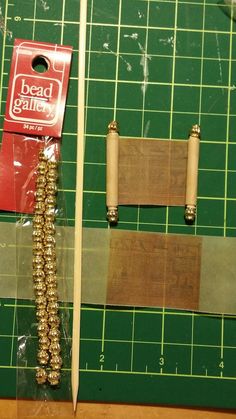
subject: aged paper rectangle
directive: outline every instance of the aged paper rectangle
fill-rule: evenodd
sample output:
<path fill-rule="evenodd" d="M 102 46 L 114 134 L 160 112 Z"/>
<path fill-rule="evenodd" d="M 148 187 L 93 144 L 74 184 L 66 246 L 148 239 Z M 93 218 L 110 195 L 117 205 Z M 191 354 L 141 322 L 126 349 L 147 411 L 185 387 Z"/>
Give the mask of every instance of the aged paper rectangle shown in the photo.
<path fill-rule="evenodd" d="M 148 139 L 120 138 L 119 147 L 119 204 L 162 205 L 175 205 L 180 206 L 185 204 L 186 178 L 187 156 L 187 141 Z"/>
<path fill-rule="evenodd" d="M 185 309 L 197 310 L 199 303 L 200 268 L 201 262 L 201 237 L 171 235 L 140 232 L 116 231 L 112 231 L 110 246 L 110 256 L 108 274 L 107 304 L 116 305 L 147 306 L 156 306 Z"/>

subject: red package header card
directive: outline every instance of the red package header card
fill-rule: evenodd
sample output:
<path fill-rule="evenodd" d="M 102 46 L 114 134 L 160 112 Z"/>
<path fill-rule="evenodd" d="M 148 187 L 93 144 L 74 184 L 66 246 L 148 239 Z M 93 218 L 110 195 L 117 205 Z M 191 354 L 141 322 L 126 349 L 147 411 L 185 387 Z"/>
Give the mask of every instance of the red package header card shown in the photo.
<path fill-rule="evenodd" d="M 24 134 L 53 136 L 59 138 L 61 135 L 68 85 L 71 60 L 72 48 L 55 44 L 42 43 L 17 39 L 15 42 L 12 60 L 4 126 L 5 131 Z"/>

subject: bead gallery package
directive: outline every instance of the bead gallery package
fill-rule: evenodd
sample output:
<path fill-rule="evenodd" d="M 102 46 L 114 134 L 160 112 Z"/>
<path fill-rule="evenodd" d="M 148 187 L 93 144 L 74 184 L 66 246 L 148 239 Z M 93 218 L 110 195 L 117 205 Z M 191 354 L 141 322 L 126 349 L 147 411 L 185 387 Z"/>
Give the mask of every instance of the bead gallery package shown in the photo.
<path fill-rule="evenodd" d="M 71 391 L 69 375 L 71 342 L 69 326 L 70 313 L 69 307 L 65 305 L 67 289 L 65 281 L 66 259 L 66 245 L 64 241 L 63 229 L 66 223 L 66 213 L 62 194 L 57 193 L 61 183 L 60 168 L 60 142 L 68 84 L 72 51 L 71 47 L 41 43 L 16 39 L 14 45 L 0 157 L 0 187 L 3 192 L 0 199 L 0 210 L 16 213 L 13 219 L 16 223 L 15 235 L 16 249 L 15 253 L 16 263 L 16 302 L 22 288 L 29 285 L 25 282 L 25 268 L 32 279 L 31 284 L 34 295 L 32 303 L 32 316 L 27 319 L 22 305 L 16 304 L 15 311 L 17 330 L 13 333 L 19 337 L 16 346 L 17 369 L 16 386 L 18 417 L 37 416 L 58 414 L 52 403 L 45 402 L 70 398 Z M 34 401 L 27 412 L 21 406 L 21 400 L 30 398 Z M 33 251 L 30 263 L 24 252 L 30 247 Z M 57 287 L 60 281 L 60 293 Z M 15 263 L 9 259 L 8 263 Z"/>

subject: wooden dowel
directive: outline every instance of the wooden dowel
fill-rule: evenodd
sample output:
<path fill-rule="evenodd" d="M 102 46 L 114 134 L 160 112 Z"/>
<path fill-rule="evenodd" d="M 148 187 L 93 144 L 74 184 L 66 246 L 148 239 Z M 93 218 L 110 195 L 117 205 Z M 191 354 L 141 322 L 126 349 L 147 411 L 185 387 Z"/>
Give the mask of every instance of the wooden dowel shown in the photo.
<path fill-rule="evenodd" d="M 107 214 L 107 218 L 110 224 L 116 224 L 118 221 L 118 171 L 119 149 L 119 140 L 118 125 L 116 121 L 112 121 L 108 127 L 108 132 L 106 140 L 106 161 L 107 165 L 106 170 L 106 196 Z"/>
<path fill-rule="evenodd" d="M 73 308 L 72 350 L 71 378 L 72 392 L 72 396 L 74 412 L 76 412 L 79 386 L 79 368 L 80 346 L 80 322 L 81 300 L 81 284 L 82 262 L 82 219 L 83 197 L 83 177 L 84 155 L 84 120 L 85 98 L 85 69 L 86 47 L 86 33 L 87 11 L 87 0 L 80 0 L 80 18 L 79 41 L 78 86 L 78 101 L 77 150 L 76 183 L 75 210 L 75 229 L 74 272 Z"/>
<path fill-rule="evenodd" d="M 192 223 L 195 221 L 196 213 L 197 196 L 198 176 L 199 151 L 200 139 L 200 129 L 199 125 L 194 125 L 191 130 L 188 141 L 188 150 L 187 173 L 186 186 L 185 217 L 186 223 Z"/>

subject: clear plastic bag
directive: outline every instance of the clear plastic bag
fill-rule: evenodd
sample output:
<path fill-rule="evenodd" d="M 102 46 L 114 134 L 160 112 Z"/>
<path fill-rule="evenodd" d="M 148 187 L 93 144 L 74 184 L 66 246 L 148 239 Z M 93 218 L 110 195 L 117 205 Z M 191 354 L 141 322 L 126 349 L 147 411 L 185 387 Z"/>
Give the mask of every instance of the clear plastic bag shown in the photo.
<path fill-rule="evenodd" d="M 43 211 L 44 223 L 38 230 L 35 223 L 42 215 L 37 215 L 39 188 L 36 191 L 28 188 L 24 199 L 24 184 L 32 184 L 32 189 L 39 181 L 39 176 L 44 176 L 39 173 L 39 155 L 44 149 L 45 163 L 59 161 L 59 142 L 51 138 L 35 138 L 24 137 L 23 143 L 15 143 L 14 150 L 15 184 L 22 185 L 22 198 L 27 206 L 24 213 L 31 207 L 32 196 L 36 195 L 36 202 L 34 202 L 35 214 L 19 214 L 16 225 L 17 259 L 17 299 L 16 312 L 18 341 L 16 346 L 17 356 L 17 381 L 18 417 L 58 417 L 58 410 L 52 401 L 59 400 L 71 400 L 70 373 L 70 362 L 71 340 L 70 319 L 72 311 L 66 302 L 67 288 L 66 281 L 67 259 L 64 229 L 66 224 L 66 214 L 63 196 L 60 192 L 60 175 L 58 176 L 57 185 L 58 190 L 55 208 L 46 205 Z M 51 385 L 49 381 L 50 371 L 57 375 L 58 370 L 61 376 L 58 385 Z M 30 149 L 32 164 L 27 177 L 23 167 L 29 153 Z M 47 381 L 40 385 L 36 379 L 36 375 L 40 371 L 47 374 Z M 42 259 L 38 250 L 42 247 L 44 265 L 32 264 L 33 259 Z M 46 252 L 56 253 L 56 260 L 53 267 L 48 265 L 53 263 L 51 259 L 47 259 Z M 50 184 L 47 179 L 45 188 L 46 194 L 40 202 L 45 202 L 51 195 L 46 191 Z M 24 399 L 30 399 L 36 401 L 28 406 L 28 412 L 25 411 Z M 43 235 L 42 241 L 35 241 L 35 235 L 39 230 Z M 55 244 L 47 247 L 47 243 L 54 242 L 52 229 L 54 229 L 50 222 L 55 226 Z M 68 410 L 65 406 L 67 416 L 72 411 L 72 406 L 68 403 Z M 55 307 L 57 291 L 58 289 L 58 296 L 59 310 Z M 60 330 L 60 339 L 55 338 L 55 330 Z M 43 271 L 43 279 L 34 276 Z M 40 353 L 43 360 L 45 367 L 39 363 Z M 52 368 L 49 364 L 57 359 L 57 363 Z M 43 297 L 36 305 L 36 297 Z M 23 183 L 20 178 L 24 172 L 25 177 Z M 61 322 L 59 328 L 57 321 L 58 316 Z M 44 177 L 48 179 L 49 168 Z M 46 215 L 50 208 L 49 221 Z M 62 360 L 62 366 L 60 370 L 60 360 L 60 356 Z M 44 381 L 40 378 L 38 374 L 38 381 Z M 46 289 L 43 293 L 42 286 Z"/>

